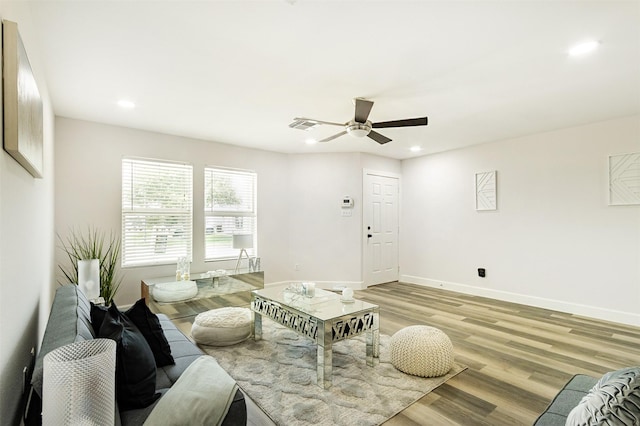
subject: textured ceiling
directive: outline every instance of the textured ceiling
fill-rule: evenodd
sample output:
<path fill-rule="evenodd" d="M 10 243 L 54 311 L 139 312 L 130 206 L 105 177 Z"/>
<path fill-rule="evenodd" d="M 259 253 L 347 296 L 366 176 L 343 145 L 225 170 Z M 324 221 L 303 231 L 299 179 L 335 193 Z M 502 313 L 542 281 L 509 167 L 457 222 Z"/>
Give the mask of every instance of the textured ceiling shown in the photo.
<path fill-rule="evenodd" d="M 56 115 L 287 153 L 358 151 L 399 159 L 640 113 L 640 1 L 284 1 L 84 1 L 30 1 L 45 73 Z M 382 147 L 370 139 L 346 136 L 310 147 L 303 142 L 310 137 L 321 139 L 343 129 L 326 125 L 306 132 L 287 127 L 298 116 L 345 123 L 353 117 L 353 97 L 364 97 L 375 102 L 370 119 L 377 121 L 429 116 L 429 126 L 379 131 L 394 140 Z M 602 42 L 596 53 L 583 57 L 568 57 L 567 48 L 589 38 Z M 115 104 L 122 97 L 136 102 L 136 109 L 124 110 Z M 409 146 L 422 146 L 422 153 L 411 153 Z"/>

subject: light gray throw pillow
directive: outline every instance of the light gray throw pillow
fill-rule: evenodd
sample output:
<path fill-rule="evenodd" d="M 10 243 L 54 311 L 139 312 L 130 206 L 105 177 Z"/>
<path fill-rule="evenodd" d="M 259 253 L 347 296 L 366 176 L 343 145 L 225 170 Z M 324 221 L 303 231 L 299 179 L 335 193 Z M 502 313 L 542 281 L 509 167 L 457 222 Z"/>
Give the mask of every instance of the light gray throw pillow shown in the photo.
<path fill-rule="evenodd" d="M 596 425 L 619 426 L 633 426 L 640 425 L 640 367 L 630 367 L 605 374 L 590 391 L 569 414 L 566 422 L 566 426 L 589 426 Z"/>

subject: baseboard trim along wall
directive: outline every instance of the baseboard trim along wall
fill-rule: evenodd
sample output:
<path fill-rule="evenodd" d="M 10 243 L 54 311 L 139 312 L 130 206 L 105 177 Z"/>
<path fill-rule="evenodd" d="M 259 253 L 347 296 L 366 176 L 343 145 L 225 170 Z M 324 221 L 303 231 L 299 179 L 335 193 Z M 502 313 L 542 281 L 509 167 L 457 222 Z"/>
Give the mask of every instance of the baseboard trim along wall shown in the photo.
<path fill-rule="evenodd" d="M 571 303 L 562 301 L 519 294 L 463 284 L 407 275 L 401 275 L 399 281 L 434 288 L 440 288 L 470 295 L 485 297 L 547 309 L 553 310 L 610 321 L 636 326 L 640 326 L 640 314 L 612 310 L 591 306 Z"/>

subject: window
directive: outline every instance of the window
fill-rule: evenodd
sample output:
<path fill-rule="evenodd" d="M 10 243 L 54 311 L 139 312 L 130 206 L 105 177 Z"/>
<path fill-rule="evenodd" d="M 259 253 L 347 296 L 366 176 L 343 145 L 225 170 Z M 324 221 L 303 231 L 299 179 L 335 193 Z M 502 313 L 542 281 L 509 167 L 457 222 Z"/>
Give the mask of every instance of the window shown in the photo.
<path fill-rule="evenodd" d="M 191 259 L 192 237 L 192 183 L 193 167 L 188 164 L 149 160 L 125 158 L 122 163 L 122 267 L 175 263 L 180 256 Z"/>
<path fill-rule="evenodd" d="M 233 235 L 252 235 L 253 247 L 245 249 L 251 257 L 257 253 L 256 246 L 256 188 L 257 176 L 255 172 L 206 167 L 204 172 L 205 180 L 205 260 L 213 260 L 238 257 L 240 249 L 233 249 Z"/>

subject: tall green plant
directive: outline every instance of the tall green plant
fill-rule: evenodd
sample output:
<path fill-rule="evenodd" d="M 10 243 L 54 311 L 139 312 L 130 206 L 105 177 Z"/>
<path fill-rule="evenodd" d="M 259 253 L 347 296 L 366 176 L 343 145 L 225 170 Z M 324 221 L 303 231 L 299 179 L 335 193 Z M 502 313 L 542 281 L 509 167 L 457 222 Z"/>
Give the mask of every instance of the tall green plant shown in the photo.
<path fill-rule="evenodd" d="M 78 260 L 100 259 L 100 296 L 104 298 L 106 304 L 110 305 L 117 292 L 122 281 L 122 277 L 118 275 L 116 269 L 121 247 L 121 241 L 112 231 L 108 234 L 93 227 L 88 227 L 87 232 L 83 234 L 75 229 L 70 229 L 68 236 L 65 240 L 58 234 L 58 239 L 61 243 L 61 247 L 69 261 L 69 265 L 58 265 L 67 282 L 78 283 Z"/>

